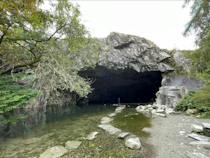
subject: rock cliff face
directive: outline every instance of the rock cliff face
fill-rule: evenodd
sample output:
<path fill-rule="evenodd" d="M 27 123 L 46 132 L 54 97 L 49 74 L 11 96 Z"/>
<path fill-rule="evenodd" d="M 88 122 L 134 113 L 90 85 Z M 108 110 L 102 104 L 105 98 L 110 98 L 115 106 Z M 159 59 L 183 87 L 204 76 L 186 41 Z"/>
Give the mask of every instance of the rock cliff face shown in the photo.
<path fill-rule="evenodd" d="M 171 58 L 169 51 L 161 49 L 155 45 L 155 44 L 148 40 L 135 36 L 118 33 L 111 33 L 107 38 L 103 39 L 100 40 L 102 45 L 101 49 L 99 65 L 111 69 L 132 69 L 136 71 L 137 72 L 154 71 L 167 72 L 175 70 L 165 61 L 169 58 Z"/>
<path fill-rule="evenodd" d="M 135 36 L 118 33 L 111 33 L 108 37 L 99 40 L 101 44 L 101 50 L 98 64 L 94 70 L 89 70 L 84 73 L 86 77 L 92 78 L 93 82 L 92 86 L 94 90 L 89 96 L 89 101 L 93 103 L 115 103 L 119 102 L 128 103 L 135 103 L 139 102 L 141 103 L 150 102 L 155 100 L 155 95 L 161 85 L 162 77 L 162 73 L 166 73 L 174 70 L 168 61 L 171 57 L 168 51 L 160 48 L 150 41 L 146 39 Z"/>

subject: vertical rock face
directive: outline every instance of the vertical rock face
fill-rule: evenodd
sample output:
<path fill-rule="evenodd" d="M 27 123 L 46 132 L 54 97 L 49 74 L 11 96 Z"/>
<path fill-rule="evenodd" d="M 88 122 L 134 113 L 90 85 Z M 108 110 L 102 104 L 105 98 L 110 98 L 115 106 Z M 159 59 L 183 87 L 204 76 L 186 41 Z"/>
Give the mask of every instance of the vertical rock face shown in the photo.
<path fill-rule="evenodd" d="M 95 69 L 86 71 L 82 73 L 84 77 L 91 78 L 93 82 L 92 86 L 94 90 L 89 96 L 90 102 L 95 103 L 117 103 L 119 100 L 124 103 L 134 103 L 141 102 L 139 103 L 149 102 L 153 101 L 156 93 L 160 87 L 162 78 L 161 74 L 167 72 L 173 71 L 174 70 L 171 65 L 168 61 L 171 57 L 169 51 L 161 49 L 153 43 L 147 39 L 135 36 L 118 33 L 111 33 L 109 36 L 103 39 L 100 39 L 101 47 L 101 51 L 99 57 L 99 61 Z"/>
<path fill-rule="evenodd" d="M 155 44 L 148 40 L 147 39 L 135 36 L 112 32 L 108 37 L 104 39 L 101 39 L 101 50 L 99 64 L 101 66 L 103 66 L 109 69 L 124 69 L 129 68 L 134 70 L 138 72 L 153 71 L 155 71 L 166 72 L 175 70 L 166 62 L 167 59 L 171 57 L 168 51 L 166 50 L 161 49 L 155 45 Z"/>

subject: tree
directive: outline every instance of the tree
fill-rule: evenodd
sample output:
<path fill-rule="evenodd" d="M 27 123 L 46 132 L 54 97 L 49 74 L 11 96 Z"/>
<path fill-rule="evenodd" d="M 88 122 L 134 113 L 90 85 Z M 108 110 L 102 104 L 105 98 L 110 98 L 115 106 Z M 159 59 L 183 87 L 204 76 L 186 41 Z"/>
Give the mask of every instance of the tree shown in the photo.
<path fill-rule="evenodd" d="M 199 44 L 199 49 L 194 52 L 193 55 L 195 67 L 199 72 L 208 71 L 209 71 L 210 67 L 210 1 L 208 0 L 186 0 L 185 4 L 188 5 L 192 2 L 191 13 L 191 15 L 192 17 L 187 26 L 184 34 L 186 35 L 193 31 L 196 33 L 197 38 L 196 42 L 198 46 Z"/>
<path fill-rule="evenodd" d="M 80 14 L 79 9 L 67 0 L 57 0 L 53 1 L 47 0 L 2 0 L 0 3 L 0 56 L 0 73 L 3 74 L 19 69 L 27 68 L 31 68 L 34 70 L 36 79 L 34 84 L 36 88 L 40 89 L 48 96 L 52 93 L 67 90 L 72 91 L 77 93 L 81 96 L 86 96 L 91 89 L 88 81 L 78 75 L 79 70 L 94 66 L 97 60 L 97 52 L 98 46 L 94 39 L 91 39 L 84 26 L 80 22 Z"/>

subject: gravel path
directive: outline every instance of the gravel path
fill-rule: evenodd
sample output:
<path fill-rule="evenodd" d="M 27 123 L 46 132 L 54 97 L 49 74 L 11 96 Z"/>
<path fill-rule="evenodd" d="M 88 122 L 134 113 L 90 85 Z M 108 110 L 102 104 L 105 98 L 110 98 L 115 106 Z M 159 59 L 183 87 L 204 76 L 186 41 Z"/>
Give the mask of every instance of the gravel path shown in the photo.
<path fill-rule="evenodd" d="M 195 146 L 190 146 L 189 143 L 194 140 L 186 136 L 190 133 L 191 133 L 191 124 L 195 123 L 206 122 L 210 123 L 210 120 L 203 120 L 199 119 L 179 114 L 181 115 L 171 115 L 166 118 L 157 117 L 153 119 L 152 123 L 153 125 L 151 129 L 150 128 L 151 136 L 148 140 L 148 142 L 154 146 L 155 150 L 155 158 L 210 158 L 210 150 L 205 149 L 203 148 L 199 148 Z"/>

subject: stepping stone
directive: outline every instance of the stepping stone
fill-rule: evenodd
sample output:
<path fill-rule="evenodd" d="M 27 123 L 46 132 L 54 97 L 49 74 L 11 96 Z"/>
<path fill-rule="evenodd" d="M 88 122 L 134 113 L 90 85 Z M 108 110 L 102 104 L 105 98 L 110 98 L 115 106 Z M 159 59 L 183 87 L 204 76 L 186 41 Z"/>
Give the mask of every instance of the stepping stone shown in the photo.
<path fill-rule="evenodd" d="M 100 128 L 104 130 L 110 134 L 112 135 L 116 134 L 116 135 L 120 133 L 121 131 L 121 130 L 109 124 L 102 124 L 98 126 Z"/>
<path fill-rule="evenodd" d="M 128 132 L 123 132 L 119 134 L 118 137 L 118 138 L 123 139 L 124 139 L 131 134 Z"/>
<path fill-rule="evenodd" d="M 141 147 L 141 143 L 139 138 L 135 136 L 128 136 L 130 137 L 126 137 L 125 140 L 125 146 L 131 149 L 140 149 Z"/>
<path fill-rule="evenodd" d="M 68 152 L 68 150 L 62 146 L 55 146 L 53 147 L 52 147 L 48 149 L 44 152 L 41 154 L 39 158 L 58 158 L 64 155 Z"/>
<path fill-rule="evenodd" d="M 208 142 L 209 140 L 209 138 L 205 136 L 196 134 L 194 133 L 190 133 L 192 134 L 188 134 L 188 137 L 192 138 L 198 141 L 204 141 Z"/>
<path fill-rule="evenodd" d="M 202 124 L 204 128 L 203 132 L 204 132 L 205 135 L 210 136 L 210 123 L 202 123 Z"/>
<path fill-rule="evenodd" d="M 191 126 L 192 132 L 197 132 L 198 133 L 203 132 L 203 126 L 201 126 L 196 124 L 192 124 Z"/>
<path fill-rule="evenodd" d="M 109 117 L 113 117 L 117 115 L 116 113 L 112 113 L 108 115 Z"/>
<path fill-rule="evenodd" d="M 76 149 L 80 146 L 82 142 L 80 141 L 68 141 L 65 143 L 65 147 L 69 150 Z"/>
<path fill-rule="evenodd" d="M 206 149 L 210 149 L 210 142 L 202 141 L 195 141 L 188 143 L 193 146 L 197 146 L 202 147 Z"/>
<path fill-rule="evenodd" d="M 109 117 L 103 117 L 101 120 L 101 124 L 107 124 L 111 122 L 112 120 L 113 122 L 113 119 Z"/>
<path fill-rule="evenodd" d="M 97 134 L 99 133 L 97 132 L 91 132 L 87 137 L 86 139 L 89 140 L 94 140 L 95 139 Z"/>
<path fill-rule="evenodd" d="M 115 109 L 115 113 L 120 113 L 127 107 L 124 105 L 122 105 L 120 106 Z"/>

